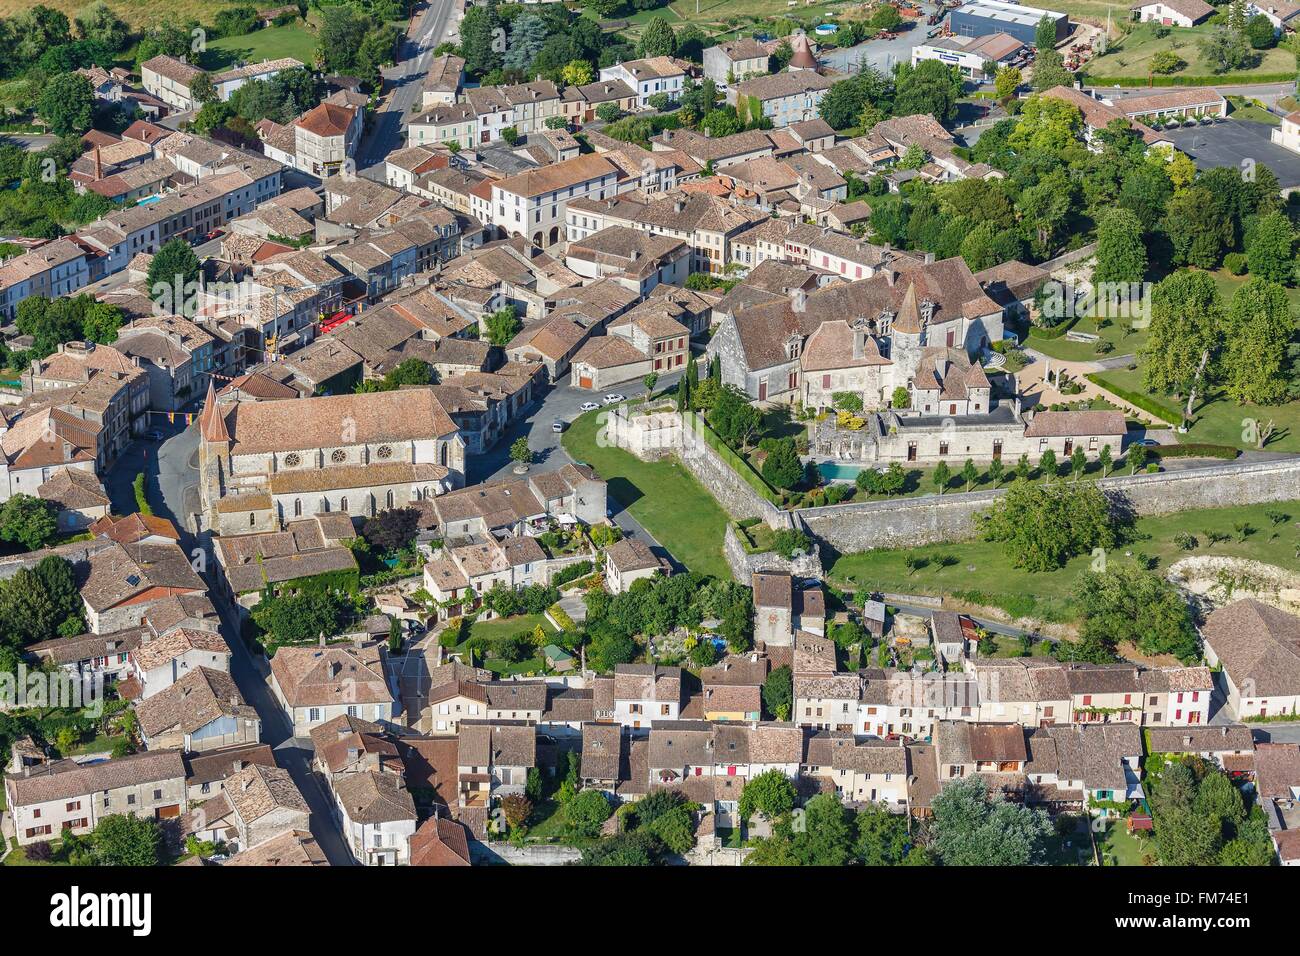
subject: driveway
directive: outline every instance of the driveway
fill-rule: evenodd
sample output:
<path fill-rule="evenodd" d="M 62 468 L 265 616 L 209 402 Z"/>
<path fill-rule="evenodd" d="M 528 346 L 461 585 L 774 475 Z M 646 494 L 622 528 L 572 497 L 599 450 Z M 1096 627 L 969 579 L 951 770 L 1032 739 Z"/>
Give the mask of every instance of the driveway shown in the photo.
<path fill-rule="evenodd" d="M 1177 148 L 1189 155 L 1200 170 L 1223 166 L 1240 169 L 1245 160 L 1267 166 L 1277 177 L 1283 189 L 1300 186 L 1300 156 L 1270 141 L 1272 126 L 1261 123 L 1229 120 L 1209 125 L 1164 132 Z"/>

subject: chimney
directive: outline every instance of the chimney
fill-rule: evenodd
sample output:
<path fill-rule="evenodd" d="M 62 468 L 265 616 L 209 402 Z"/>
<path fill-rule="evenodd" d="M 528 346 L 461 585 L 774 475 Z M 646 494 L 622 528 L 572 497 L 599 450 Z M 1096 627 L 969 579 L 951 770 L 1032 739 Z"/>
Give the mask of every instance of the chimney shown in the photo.
<path fill-rule="evenodd" d="M 240 759 L 235 759 L 233 762 L 233 769 L 234 773 L 240 772 L 246 765 L 244 761 Z"/>
<path fill-rule="evenodd" d="M 924 255 L 924 263 L 928 265 L 933 263 L 935 261 L 935 257 L 934 253 L 930 252 L 926 252 Z"/>
<path fill-rule="evenodd" d="M 855 360 L 860 360 L 864 357 L 866 333 L 863 329 L 852 329 L 853 343 L 853 356 Z"/>
<path fill-rule="evenodd" d="M 102 169 L 101 152 L 100 147 L 96 145 L 93 152 L 94 164 L 94 179 L 97 181 L 102 179 Z"/>
<path fill-rule="evenodd" d="M 893 287 L 895 283 L 895 275 L 893 269 L 886 268 L 884 272 L 888 286 Z"/>

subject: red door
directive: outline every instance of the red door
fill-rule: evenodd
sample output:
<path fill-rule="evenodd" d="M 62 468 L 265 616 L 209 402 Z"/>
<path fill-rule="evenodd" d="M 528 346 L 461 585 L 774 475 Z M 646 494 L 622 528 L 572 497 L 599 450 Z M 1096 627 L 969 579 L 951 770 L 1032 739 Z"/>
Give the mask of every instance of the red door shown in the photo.
<path fill-rule="evenodd" d="M 767 397 L 767 384 L 764 382 L 759 385 L 758 401 L 765 401 Z"/>

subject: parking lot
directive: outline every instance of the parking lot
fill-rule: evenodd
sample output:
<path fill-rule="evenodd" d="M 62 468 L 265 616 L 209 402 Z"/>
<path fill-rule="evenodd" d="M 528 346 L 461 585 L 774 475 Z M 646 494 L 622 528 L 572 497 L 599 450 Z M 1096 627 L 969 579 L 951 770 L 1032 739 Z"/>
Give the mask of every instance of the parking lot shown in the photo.
<path fill-rule="evenodd" d="M 1207 169 L 1220 166 L 1241 168 L 1243 161 L 1248 160 L 1267 166 L 1277 177 L 1282 189 L 1300 187 L 1300 156 L 1270 141 L 1272 127 L 1262 123 L 1228 120 L 1216 124 L 1163 132 L 1178 148 L 1192 157 L 1199 169 Z"/>

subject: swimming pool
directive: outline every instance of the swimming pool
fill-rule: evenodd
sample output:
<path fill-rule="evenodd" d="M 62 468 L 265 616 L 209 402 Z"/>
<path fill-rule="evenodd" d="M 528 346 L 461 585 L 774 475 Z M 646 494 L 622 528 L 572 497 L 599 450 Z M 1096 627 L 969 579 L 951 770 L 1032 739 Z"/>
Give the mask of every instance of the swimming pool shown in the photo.
<path fill-rule="evenodd" d="M 871 466 L 848 464 L 834 462 L 818 462 L 817 467 L 823 479 L 830 481 L 840 480 L 849 481 L 855 480 L 858 474 Z"/>

